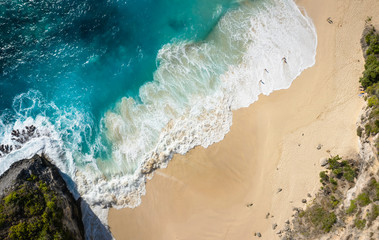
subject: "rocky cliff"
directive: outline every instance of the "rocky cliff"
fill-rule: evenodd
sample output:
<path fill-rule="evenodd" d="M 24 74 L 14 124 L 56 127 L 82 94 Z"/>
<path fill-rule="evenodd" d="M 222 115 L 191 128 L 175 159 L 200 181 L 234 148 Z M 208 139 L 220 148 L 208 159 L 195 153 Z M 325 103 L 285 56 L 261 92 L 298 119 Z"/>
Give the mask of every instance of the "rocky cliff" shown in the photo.
<path fill-rule="evenodd" d="M 30 159 L 25 159 L 15 163 L 0 177 L 0 239 L 84 239 L 84 230 L 81 213 L 80 206 L 68 190 L 65 182 L 60 175 L 59 169 L 49 162 L 46 158 L 37 155 Z"/>

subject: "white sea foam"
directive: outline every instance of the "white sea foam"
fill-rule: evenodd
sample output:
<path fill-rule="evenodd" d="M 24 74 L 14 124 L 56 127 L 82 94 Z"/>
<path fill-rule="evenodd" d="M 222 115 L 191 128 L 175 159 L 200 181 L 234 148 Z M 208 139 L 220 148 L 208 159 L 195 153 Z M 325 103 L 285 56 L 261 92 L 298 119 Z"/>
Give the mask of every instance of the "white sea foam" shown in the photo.
<path fill-rule="evenodd" d="M 140 88 L 141 103 L 136 103 L 132 98 L 123 98 L 114 111 L 109 111 L 103 119 L 107 135 L 113 145 L 112 154 L 113 164 L 111 169 L 106 169 L 116 176 L 108 180 L 99 180 L 96 184 L 101 186 L 101 190 L 85 191 L 88 198 L 112 199 L 111 201 L 116 207 L 135 206 L 139 203 L 140 195 L 144 193 L 145 173 L 158 167 L 165 167 L 167 163 L 174 153 L 184 154 L 190 149 L 199 145 L 206 147 L 215 142 L 220 141 L 229 130 L 232 122 L 232 110 L 247 106 L 258 99 L 259 94 L 268 94 L 275 90 L 288 88 L 293 80 L 306 68 L 314 65 L 317 41 L 314 27 L 309 17 L 303 16 L 293 1 L 281 0 L 279 1 L 243 1 L 238 9 L 228 12 L 222 19 L 204 42 L 179 42 L 165 45 L 158 53 L 157 60 L 159 66 L 154 75 L 154 81 L 146 84 Z"/>
<path fill-rule="evenodd" d="M 144 184 L 153 169 L 166 166 L 174 153 L 184 154 L 195 146 L 207 147 L 213 143 L 220 141 L 229 130 L 232 123 L 232 111 L 247 106 L 258 99 L 259 94 L 267 95 L 275 90 L 288 88 L 293 80 L 305 69 L 313 65 L 315 61 L 317 39 L 314 26 L 308 16 L 303 16 L 292 0 L 267 0 L 263 1 L 240 1 L 240 7 L 227 13 L 220 21 L 204 42 L 176 42 L 165 45 L 159 52 L 157 58 L 158 69 L 154 74 L 154 81 L 146 84 L 140 88 L 140 102 L 130 98 L 123 98 L 114 109 L 106 113 L 100 125 L 100 132 L 104 133 L 113 147 L 110 159 L 94 158 L 94 152 L 101 147 L 101 134 L 92 146 L 91 152 L 85 155 L 80 154 L 81 133 L 92 132 L 88 123 L 92 119 L 74 108 L 64 110 L 58 109 L 54 104 L 42 102 L 38 92 L 32 91 L 15 98 L 14 109 L 21 117 L 12 127 L 0 121 L 0 142 L 7 144 L 15 144 L 10 135 L 12 130 L 32 125 L 36 126 L 39 134 L 24 144 L 22 148 L 2 157 L 0 161 L 0 173 L 4 172 L 14 160 L 30 157 L 36 153 L 45 153 L 62 171 L 73 179 L 77 186 L 72 185 L 70 189 L 77 189 L 85 201 L 93 206 L 135 207 L 140 203 L 141 195 L 145 194 Z M 54 111 L 59 118 L 52 124 L 45 115 L 41 114 L 34 118 L 27 118 L 36 105 L 47 111 Z M 287 63 L 282 60 L 285 56 Z M 103 215 L 102 220 L 106 222 Z"/>

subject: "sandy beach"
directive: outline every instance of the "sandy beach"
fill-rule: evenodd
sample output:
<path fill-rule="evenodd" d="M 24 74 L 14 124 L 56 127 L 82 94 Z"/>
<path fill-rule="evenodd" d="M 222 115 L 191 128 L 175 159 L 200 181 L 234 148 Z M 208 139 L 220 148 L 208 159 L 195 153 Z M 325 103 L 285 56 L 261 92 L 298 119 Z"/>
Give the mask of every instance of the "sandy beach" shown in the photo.
<path fill-rule="evenodd" d="M 360 44 L 360 40 L 367 16 L 373 16 L 373 24 L 379 24 L 379 2 L 375 0 L 300 0 L 296 3 L 311 17 L 316 27 L 318 38 L 316 64 L 302 73 L 293 83 L 289 89 L 277 91 L 268 96 L 260 96 L 259 100 L 248 107 L 234 112 L 231 130 L 222 141 L 207 148 L 198 147 L 188 152 L 185 156 L 179 155 L 174 156 L 167 168 L 156 171 L 154 177 L 146 185 L 146 195 L 142 197 L 142 204 L 134 209 L 110 210 L 108 221 L 112 233 L 117 240 L 160 240 L 227 239 L 234 240 L 255 239 L 254 232 L 262 233 L 261 239 L 278 239 L 277 231 L 283 227 L 286 220 L 291 218 L 293 207 L 303 207 L 302 199 L 310 199 L 307 194 L 313 195 L 319 188 L 320 159 L 331 155 L 354 156 L 358 153 L 358 138 L 356 134 L 356 123 L 364 103 L 363 99 L 359 97 L 359 78 L 363 70 L 364 61 Z M 279 225 L 276 230 L 271 229 L 273 224 Z M 332 24 L 327 22 L 328 16 L 333 20 Z"/>

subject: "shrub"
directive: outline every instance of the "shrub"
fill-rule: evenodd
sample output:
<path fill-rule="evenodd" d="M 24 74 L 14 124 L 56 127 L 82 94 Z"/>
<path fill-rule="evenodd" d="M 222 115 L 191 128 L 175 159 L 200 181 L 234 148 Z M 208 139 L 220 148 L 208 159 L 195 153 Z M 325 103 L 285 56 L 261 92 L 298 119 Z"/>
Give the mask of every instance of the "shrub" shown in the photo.
<path fill-rule="evenodd" d="M 332 171 L 334 175 L 338 178 L 341 178 L 343 174 L 343 170 L 340 168 L 336 168 L 338 169 L 335 169 Z"/>
<path fill-rule="evenodd" d="M 370 107 L 377 106 L 379 103 L 379 101 L 376 95 L 369 97 L 368 100 L 368 106 Z"/>
<path fill-rule="evenodd" d="M 323 181 L 328 182 L 329 180 L 329 178 L 325 171 L 321 171 L 319 175 L 320 177 L 320 182 L 323 183 Z"/>
<path fill-rule="evenodd" d="M 350 205 L 348 209 L 346 211 L 347 214 L 351 214 L 355 212 L 357 208 L 356 201 L 357 200 L 350 200 Z"/>
<path fill-rule="evenodd" d="M 366 124 L 365 127 L 365 129 L 367 136 L 370 136 L 372 129 L 372 128 L 370 124 Z"/>
<path fill-rule="evenodd" d="M 371 133 L 372 135 L 376 135 L 379 131 L 379 129 L 375 124 L 372 128 Z"/>
<path fill-rule="evenodd" d="M 334 185 L 337 185 L 338 183 L 334 178 L 330 178 L 330 182 Z"/>
<path fill-rule="evenodd" d="M 377 179 L 373 178 L 370 180 L 369 187 L 369 191 L 373 193 L 372 195 L 374 195 L 373 197 L 373 201 L 378 201 L 379 199 L 379 183 L 375 180 Z"/>
<path fill-rule="evenodd" d="M 357 175 L 355 170 L 349 165 L 348 165 L 343 168 L 343 176 L 346 180 L 350 182 L 354 182 L 354 180 L 356 176 Z"/>
<path fill-rule="evenodd" d="M 331 229 L 336 222 L 337 220 L 337 218 L 334 212 L 330 213 L 326 216 L 326 217 L 323 222 L 322 229 L 326 232 L 330 232 Z"/>
<path fill-rule="evenodd" d="M 364 69 L 363 75 L 360 79 L 360 81 L 363 87 L 366 88 L 370 86 L 379 81 L 379 62 L 376 57 L 375 55 L 369 55 L 366 60 L 365 67 L 365 71 Z"/>
<path fill-rule="evenodd" d="M 329 168 L 333 170 L 339 168 L 340 166 L 340 162 L 338 161 L 342 159 L 342 158 L 338 156 L 340 155 L 337 155 L 328 159 L 329 167 Z"/>
<path fill-rule="evenodd" d="M 365 39 L 367 44 L 369 45 L 369 46 L 366 52 L 367 55 L 374 54 L 378 54 L 379 52 L 379 35 L 375 34 L 375 32 L 373 31 L 371 31 L 370 34 L 366 35 Z"/>
<path fill-rule="evenodd" d="M 331 229 L 336 222 L 337 220 L 335 213 L 331 212 L 330 212 L 326 210 L 320 206 L 316 206 L 312 208 L 311 208 L 309 213 L 311 222 L 316 226 L 321 227 L 321 229 L 325 232 L 330 232 Z"/>
<path fill-rule="evenodd" d="M 334 208 L 341 202 L 339 200 L 335 198 L 336 197 L 332 195 L 330 200 L 332 200 L 330 202 L 332 206 L 332 208 Z"/>
<path fill-rule="evenodd" d="M 365 219 L 361 220 L 363 219 L 355 219 L 354 222 L 354 226 L 359 229 L 361 230 L 365 227 L 366 223 L 366 220 Z"/>
<path fill-rule="evenodd" d="M 370 222 L 374 221 L 379 215 L 379 205 L 373 204 L 372 207 L 370 214 L 368 214 L 368 218 Z"/>
<path fill-rule="evenodd" d="M 360 194 L 359 194 L 357 198 L 357 200 L 360 206 L 367 206 L 370 202 L 371 204 L 371 201 L 368 194 L 365 192 Z"/>
<path fill-rule="evenodd" d="M 5 204 L 9 204 L 17 201 L 18 197 L 18 196 L 17 192 L 13 192 L 11 193 L 7 196 L 4 198 L 4 200 Z"/>
<path fill-rule="evenodd" d="M 22 222 L 18 224 L 13 226 L 10 228 L 9 237 L 11 239 L 28 239 L 27 223 Z"/>

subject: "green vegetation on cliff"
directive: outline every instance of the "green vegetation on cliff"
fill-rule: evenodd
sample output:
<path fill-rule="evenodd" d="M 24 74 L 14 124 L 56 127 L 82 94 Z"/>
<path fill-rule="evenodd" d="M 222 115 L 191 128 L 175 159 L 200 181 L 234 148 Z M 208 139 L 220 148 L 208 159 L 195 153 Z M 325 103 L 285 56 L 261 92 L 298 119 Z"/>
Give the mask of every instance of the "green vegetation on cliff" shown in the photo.
<path fill-rule="evenodd" d="M 327 170 L 320 172 L 320 180 L 322 186 L 314 201 L 304 210 L 300 210 L 294 220 L 294 234 L 299 234 L 304 238 L 318 236 L 330 232 L 341 217 L 341 213 L 339 209 L 343 201 L 345 192 L 354 185 L 354 182 L 358 172 L 356 162 L 352 160 L 342 160 L 342 158 L 337 155 L 328 159 L 327 164 Z M 352 212 L 356 211 L 356 205 L 352 204 L 348 212 Z"/>
<path fill-rule="evenodd" d="M 350 160 L 343 160 L 338 155 L 327 160 L 327 170 L 320 172 L 320 181 L 323 185 L 313 201 L 309 204 L 305 210 L 299 210 L 293 220 L 293 231 L 287 232 L 286 239 L 316 239 L 327 233 L 350 224 L 353 229 L 363 230 L 371 226 L 374 221 L 379 217 L 379 206 L 377 203 L 379 200 L 379 184 L 373 176 L 368 184 L 362 189 L 361 193 L 351 200 L 349 207 L 343 204 L 346 198 L 346 194 L 348 190 L 355 186 L 355 181 L 358 174 L 358 169 L 357 162 Z"/>
<path fill-rule="evenodd" d="M 367 88 L 374 85 L 375 83 L 379 82 L 379 62 L 377 56 L 379 53 L 379 34 L 377 34 L 375 28 L 372 28 L 365 37 L 365 42 L 367 45 L 366 55 L 367 55 L 366 59 L 365 68 L 363 75 L 360 79 L 361 84 L 365 88 Z"/>
<path fill-rule="evenodd" d="M 362 74 L 364 75 L 360 78 L 360 82 L 365 89 L 368 95 L 366 98 L 368 107 L 372 109 L 368 117 L 368 121 L 364 127 L 367 137 L 376 135 L 379 131 L 379 35 L 373 26 L 367 33 L 364 38 L 365 43 L 367 46 L 365 51 L 366 55 L 365 69 Z M 357 135 L 361 137 L 363 129 L 359 127 L 357 130 Z M 379 149 L 379 143 L 377 140 L 376 145 L 378 151 Z"/>
<path fill-rule="evenodd" d="M 0 230 L 5 228 L 9 229 L 8 239 L 71 239 L 70 234 L 63 229 L 61 220 L 63 212 L 57 205 L 57 198 L 53 191 L 49 188 L 47 184 L 34 175 L 30 175 L 26 182 L 18 187 L 0 200 Z"/>

